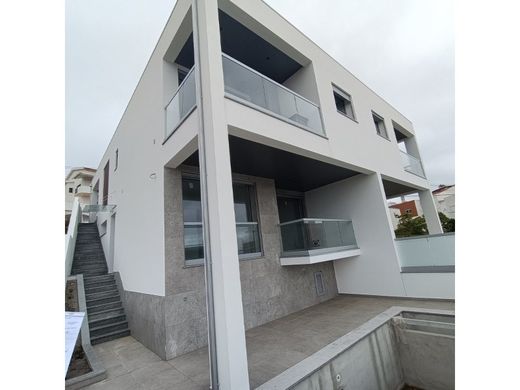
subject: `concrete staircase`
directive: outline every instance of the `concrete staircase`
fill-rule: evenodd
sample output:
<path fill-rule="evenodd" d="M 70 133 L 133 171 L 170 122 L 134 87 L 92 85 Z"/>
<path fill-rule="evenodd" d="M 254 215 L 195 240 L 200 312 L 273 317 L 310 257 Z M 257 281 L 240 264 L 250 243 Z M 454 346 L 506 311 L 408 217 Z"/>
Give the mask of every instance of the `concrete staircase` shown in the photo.
<path fill-rule="evenodd" d="M 96 223 L 81 223 L 78 227 L 78 232 L 71 274 L 83 274 L 91 344 L 97 344 L 118 338 L 130 335 L 128 325 L 115 279 L 113 273 L 109 274 Z"/>

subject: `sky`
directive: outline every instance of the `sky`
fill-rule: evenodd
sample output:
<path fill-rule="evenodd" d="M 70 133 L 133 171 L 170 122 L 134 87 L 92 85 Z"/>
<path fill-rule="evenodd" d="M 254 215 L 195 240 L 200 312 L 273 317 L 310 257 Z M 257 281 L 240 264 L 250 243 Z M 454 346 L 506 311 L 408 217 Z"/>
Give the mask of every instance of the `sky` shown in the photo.
<path fill-rule="evenodd" d="M 454 29 L 453 0 L 267 0 L 266 2 L 368 86 L 413 122 L 427 176 L 432 186 L 454 183 L 455 142 L 454 137 Z M 66 0 L 66 83 L 65 170 L 78 166 L 97 167 L 172 10 L 176 0 Z"/>

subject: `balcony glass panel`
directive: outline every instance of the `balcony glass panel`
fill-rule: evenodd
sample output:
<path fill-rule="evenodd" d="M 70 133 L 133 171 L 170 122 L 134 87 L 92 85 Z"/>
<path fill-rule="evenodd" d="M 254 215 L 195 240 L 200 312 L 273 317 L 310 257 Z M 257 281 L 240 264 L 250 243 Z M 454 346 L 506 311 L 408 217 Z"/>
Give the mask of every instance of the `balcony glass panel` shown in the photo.
<path fill-rule="evenodd" d="M 168 137 L 178 126 L 192 110 L 196 104 L 196 97 L 194 73 L 192 68 L 179 87 L 166 107 L 166 137 Z"/>
<path fill-rule="evenodd" d="M 402 268 L 411 267 L 443 267 L 455 265 L 455 235 L 453 234 L 443 234 L 427 236 L 419 236 L 406 238 L 396 239 L 396 246 Z"/>
<path fill-rule="evenodd" d="M 325 252 L 336 250 L 352 249 L 358 248 L 353 229 L 352 221 L 342 220 L 319 219 L 305 218 L 280 224 L 282 243 L 284 255 L 290 255 L 292 252 L 299 255 L 303 252 L 309 253 L 317 250 Z"/>
<path fill-rule="evenodd" d="M 312 132 L 320 135 L 324 135 L 319 107 L 292 91 L 242 64 L 229 56 L 223 55 L 223 64 L 225 87 L 225 92 L 245 102 L 252 104 L 270 112 L 290 122 L 298 125 Z"/>
<path fill-rule="evenodd" d="M 425 178 L 425 174 L 423 169 L 421 160 L 420 160 L 413 156 L 401 150 L 401 157 L 403 166 L 406 171 L 414 174 L 421 177 Z"/>

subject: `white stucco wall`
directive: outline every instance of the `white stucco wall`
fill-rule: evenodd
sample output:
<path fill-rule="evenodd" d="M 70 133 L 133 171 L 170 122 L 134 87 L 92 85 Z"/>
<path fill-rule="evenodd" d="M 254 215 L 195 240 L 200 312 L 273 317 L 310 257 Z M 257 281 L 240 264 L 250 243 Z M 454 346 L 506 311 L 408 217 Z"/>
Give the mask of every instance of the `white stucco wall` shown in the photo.
<path fill-rule="evenodd" d="M 362 253 L 359 256 L 334 262 L 338 289 L 339 293 L 366 294 L 397 296 L 406 296 L 400 273 L 400 268 L 395 247 L 385 198 L 380 177 L 376 174 L 370 175 L 360 175 L 305 193 L 305 200 L 309 217 L 324 218 L 336 218 L 352 220 L 357 241 Z"/>
<path fill-rule="evenodd" d="M 455 273 L 403 273 L 402 277 L 407 296 L 418 298 L 428 298 L 451 299 L 455 299 Z"/>
<path fill-rule="evenodd" d="M 166 144 L 162 145 L 165 138 L 165 98 L 163 77 L 169 77 L 167 72 L 163 72 L 163 58 L 191 3 L 190 1 L 180 0 L 176 5 L 173 13 L 145 70 L 110 143 L 100 163 L 93 183 L 99 182 L 99 203 L 102 203 L 103 185 L 103 168 L 110 159 L 109 190 L 108 204 L 116 205 L 116 226 L 114 244 L 113 271 L 119 271 L 126 290 L 156 295 L 164 295 L 165 290 L 164 249 L 164 197 L 163 180 L 164 166 L 190 142 L 192 147 L 196 136 L 197 122 L 196 111 L 189 117 Z M 102 240 L 106 257 L 110 262 L 110 213 L 99 213 L 98 222 L 99 227 L 108 219 L 106 233 Z M 115 152 L 117 148 L 119 155 L 118 169 L 114 171 Z"/>

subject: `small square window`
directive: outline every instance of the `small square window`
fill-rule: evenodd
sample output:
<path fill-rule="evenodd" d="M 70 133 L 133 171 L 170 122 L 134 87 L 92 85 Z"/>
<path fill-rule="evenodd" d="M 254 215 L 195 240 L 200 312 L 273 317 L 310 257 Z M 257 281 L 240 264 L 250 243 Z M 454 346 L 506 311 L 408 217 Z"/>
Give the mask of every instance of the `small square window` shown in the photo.
<path fill-rule="evenodd" d="M 372 113 L 373 118 L 375 125 L 377 134 L 381 136 L 386 139 L 389 139 L 388 136 L 385 125 L 384 120 L 382 117 L 373 112 Z"/>
<path fill-rule="evenodd" d="M 341 90 L 334 86 L 333 87 L 333 94 L 337 111 L 342 114 L 350 118 L 351 119 L 355 120 L 351 96 L 347 93 Z"/>
<path fill-rule="evenodd" d="M 68 192 L 71 193 L 73 193 L 73 189 L 71 186 L 69 189 L 68 187 Z"/>

